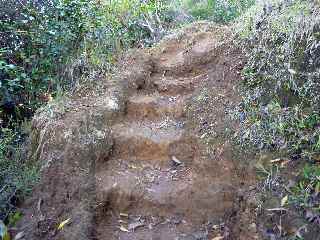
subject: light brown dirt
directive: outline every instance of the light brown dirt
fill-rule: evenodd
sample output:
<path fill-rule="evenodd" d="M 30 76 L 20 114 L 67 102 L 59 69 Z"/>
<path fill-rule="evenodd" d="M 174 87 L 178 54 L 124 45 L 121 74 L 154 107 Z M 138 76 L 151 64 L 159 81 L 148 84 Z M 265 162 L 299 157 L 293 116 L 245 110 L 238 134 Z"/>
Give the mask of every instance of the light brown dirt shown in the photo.
<path fill-rule="evenodd" d="M 224 35 L 230 34 L 226 28 L 213 27 L 206 23 L 199 23 L 187 28 L 181 33 L 164 40 L 157 46 L 124 59 L 120 77 L 124 87 L 113 89 L 113 94 L 102 93 L 99 99 L 105 99 L 103 106 L 107 106 L 103 113 L 95 104 L 72 113 L 68 113 L 59 120 L 51 121 L 51 132 L 57 133 L 57 122 L 61 121 L 60 133 L 51 138 L 54 144 L 40 154 L 40 160 L 47 162 L 50 151 L 58 154 L 67 151 L 75 156 L 63 155 L 43 171 L 42 180 L 33 197 L 25 206 L 26 214 L 23 223 L 27 239 L 56 239 L 135 240 L 150 239 L 154 240 L 229 239 L 259 239 L 252 209 L 244 199 L 244 190 L 256 181 L 250 167 L 244 168 L 240 158 L 234 155 L 229 139 L 222 134 L 212 135 L 211 129 L 223 133 L 227 125 L 226 106 L 238 100 L 234 88 L 239 78 L 236 67 L 239 65 L 240 53 L 229 48 L 231 43 Z M 70 143 L 77 147 L 70 150 L 65 149 L 65 140 L 56 141 L 64 137 L 70 124 L 81 132 L 82 126 L 74 116 L 81 117 L 91 110 L 95 112 L 92 122 L 97 118 L 101 120 L 95 136 L 104 136 L 100 143 L 93 138 L 89 149 L 82 147 L 85 140 L 73 139 Z M 211 95 L 216 95 L 219 99 L 207 103 L 201 99 L 204 87 L 210 89 Z M 215 138 L 213 153 L 206 145 L 204 133 Z M 57 230 L 57 225 L 69 217 L 72 222 L 62 230 Z M 35 201 L 40 198 L 42 203 L 40 217 Z M 91 134 L 91 128 L 84 127 L 85 139 Z M 90 102 L 77 98 L 78 103 Z M 100 145 L 99 152 L 95 150 L 96 143 Z M 115 104 L 123 100 L 126 105 Z M 29 220 L 32 224 L 25 227 Z"/>

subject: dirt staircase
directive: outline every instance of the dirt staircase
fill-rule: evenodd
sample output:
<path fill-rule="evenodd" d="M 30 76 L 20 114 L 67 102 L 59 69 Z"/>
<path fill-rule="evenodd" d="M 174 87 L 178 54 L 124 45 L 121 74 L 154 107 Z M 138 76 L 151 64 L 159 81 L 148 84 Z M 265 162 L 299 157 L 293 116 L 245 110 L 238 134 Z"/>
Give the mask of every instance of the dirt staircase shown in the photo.
<path fill-rule="evenodd" d="M 149 80 L 150 84 L 132 93 L 127 102 L 126 114 L 123 119 L 112 127 L 112 132 L 115 140 L 111 157 L 104 162 L 97 164 L 96 169 L 97 207 L 96 211 L 97 239 L 102 240 L 134 240 L 151 239 L 164 240 L 211 239 L 215 237 L 228 238 L 229 231 L 227 227 L 223 225 L 225 219 L 232 215 L 234 203 L 237 198 L 238 184 L 232 159 L 224 159 L 220 162 L 214 162 L 201 154 L 202 149 L 196 136 L 185 127 L 185 107 L 188 99 L 204 80 L 207 75 L 205 71 L 195 75 L 188 69 L 176 73 L 179 65 L 183 65 L 184 61 L 180 51 L 172 49 L 161 56 L 156 67 L 157 71 L 152 74 Z M 204 54 L 206 49 L 214 43 L 207 37 L 194 45 L 194 50 Z"/>
<path fill-rule="evenodd" d="M 242 54 L 232 48 L 227 27 L 218 27 L 205 22 L 199 22 L 186 27 L 179 33 L 167 37 L 153 48 L 135 50 L 119 62 L 119 73 L 104 81 L 102 86 L 93 89 L 85 87 L 65 101 L 54 103 L 38 113 L 33 120 L 32 140 L 33 158 L 42 165 L 41 181 L 34 190 L 32 196 L 22 205 L 24 216 L 18 229 L 26 234 L 24 239 L 41 240 L 253 240 L 258 238 L 254 207 L 246 206 L 247 188 L 256 182 L 247 161 L 242 161 L 245 156 L 235 156 L 230 141 L 226 135 L 226 129 L 231 124 L 226 115 L 226 108 L 233 102 L 237 103 L 237 95 L 234 86 L 240 77 L 236 70 Z M 62 228 L 56 227 L 67 219 L 68 224 Z"/>

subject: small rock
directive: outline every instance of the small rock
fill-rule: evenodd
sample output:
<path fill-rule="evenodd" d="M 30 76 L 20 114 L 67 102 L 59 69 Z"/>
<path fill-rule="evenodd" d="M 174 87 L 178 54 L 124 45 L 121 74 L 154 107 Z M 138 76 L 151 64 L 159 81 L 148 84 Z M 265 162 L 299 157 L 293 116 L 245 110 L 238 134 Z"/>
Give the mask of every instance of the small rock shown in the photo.
<path fill-rule="evenodd" d="M 197 232 L 192 234 L 195 238 L 197 240 L 206 240 L 208 236 L 208 233 L 203 231 L 199 231 L 201 232 Z"/>
<path fill-rule="evenodd" d="M 174 164 L 174 165 L 178 166 L 182 164 L 182 162 L 174 156 L 172 156 L 172 160 Z"/>
<path fill-rule="evenodd" d="M 145 225 L 145 224 L 139 221 L 138 222 L 130 223 L 128 226 L 128 230 L 131 231 L 135 231 L 137 228 L 142 227 Z"/>
<path fill-rule="evenodd" d="M 13 240 L 20 240 L 24 239 L 25 233 L 23 232 L 19 232 L 14 238 Z"/>
<path fill-rule="evenodd" d="M 218 236 L 216 237 L 215 237 L 211 240 L 223 240 L 225 238 L 222 236 Z"/>
<path fill-rule="evenodd" d="M 257 227 L 255 223 L 253 223 L 249 225 L 249 230 L 253 232 L 256 232 L 257 231 Z"/>

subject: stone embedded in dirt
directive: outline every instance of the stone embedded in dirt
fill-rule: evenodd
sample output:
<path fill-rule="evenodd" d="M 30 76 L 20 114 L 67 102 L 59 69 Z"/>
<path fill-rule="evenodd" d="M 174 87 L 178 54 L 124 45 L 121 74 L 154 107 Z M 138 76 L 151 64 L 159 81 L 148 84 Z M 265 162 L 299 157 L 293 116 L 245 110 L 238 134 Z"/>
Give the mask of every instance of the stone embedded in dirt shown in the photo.
<path fill-rule="evenodd" d="M 222 236 L 217 236 L 212 239 L 213 240 L 224 240 L 224 237 Z"/>

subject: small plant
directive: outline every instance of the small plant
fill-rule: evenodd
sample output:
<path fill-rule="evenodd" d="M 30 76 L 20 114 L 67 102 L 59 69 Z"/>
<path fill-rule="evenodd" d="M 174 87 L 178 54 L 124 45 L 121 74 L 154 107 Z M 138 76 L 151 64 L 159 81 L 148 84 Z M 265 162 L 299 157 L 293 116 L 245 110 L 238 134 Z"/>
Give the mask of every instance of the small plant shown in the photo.
<path fill-rule="evenodd" d="M 317 220 L 320 224 L 320 167 L 312 165 L 306 165 L 303 169 L 300 174 L 297 182 L 292 189 L 292 193 L 290 201 L 299 208 L 305 209 L 309 209 L 311 211 L 317 212 L 318 215 L 314 214 L 314 216 L 309 214 L 310 215 L 306 217 L 312 218 L 311 221 L 315 220 L 314 218 L 318 218 Z"/>
<path fill-rule="evenodd" d="M 16 211 L 15 206 L 19 199 L 27 194 L 29 194 L 33 185 L 38 179 L 38 172 L 37 167 L 26 162 L 26 157 L 23 152 L 21 146 L 21 137 L 18 132 L 14 134 L 13 130 L 9 129 L 2 128 L 0 134 L 0 192 L 1 190 L 0 199 L 0 219 L 5 219 L 12 223 L 17 220 L 18 214 Z"/>
<path fill-rule="evenodd" d="M 244 48 L 247 54 L 248 60 L 243 72 L 244 80 L 241 87 L 242 93 L 242 102 L 239 112 L 244 116 L 239 134 L 240 142 L 244 144 L 249 144 L 261 149 L 275 149 L 294 158 L 303 158 L 313 161 L 319 159 L 320 133 L 320 114 L 318 106 L 320 102 L 318 60 L 319 25 L 320 21 L 319 9 L 314 7 L 312 3 L 304 1 L 297 1 L 291 2 L 281 1 L 276 4 L 265 5 L 257 12 L 255 16 L 250 15 L 249 22 L 242 24 L 246 27 L 238 34 L 245 43 Z"/>
<path fill-rule="evenodd" d="M 234 20 L 242 14 L 249 7 L 254 4 L 255 0 L 229 0 L 225 1 L 217 0 L 202 0 L 198 1 L 194 0 L 180 0 L 181 8 L 190 14 L 193 18 L 203 20 L 211 20 L 215 22 L 222 23 L 227 23 Z"/>
<path fill-rule="evenodd" d="M 286 159 L 290 166 L 290 170 L 294 172 L 301 172 L 297 179 L 281 170 L 278 175 L 281 180 L 275 189 L 270 191 L 288 211 L 296 210 L 310 222 L 320 224 L 320 213 L 319 209 L 320 197 L 320 170 L 319 166 L 320 154 L 320 102 L 319 73 L 320 14 L 319 5 L 314 1 L 298 1 L 270 0 L 255 5 L 245 14 L 238 19 L 234 27 L 239 42 L 242 46 L 247 58 L 245 66 L 242 72 L 243 80 L 240 85 L 241 102 L 234 113 L 240 121 L 240 126 L 237 136 L 238 143 L 245 149 L 253 149 L 263 152 L 271 152 L 277 156 Z M 267 171 L 264 182 L 271 182 Z M 285 179 L 291 181 L 288 186 L 281 183 Z M 302 239 L 300 231 L 293 239 Z M 306 166 L 301 170 L 302 165 Z"/>

